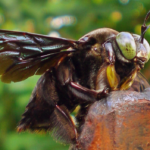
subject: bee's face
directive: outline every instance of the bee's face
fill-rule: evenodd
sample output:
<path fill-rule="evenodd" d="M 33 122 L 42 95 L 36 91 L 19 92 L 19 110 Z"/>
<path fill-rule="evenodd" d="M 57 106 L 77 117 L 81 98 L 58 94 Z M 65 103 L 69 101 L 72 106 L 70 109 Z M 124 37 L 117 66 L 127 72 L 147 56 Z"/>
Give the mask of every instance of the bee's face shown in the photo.
<path fill-rule="evenodd" d="M 118 33 L 116 37 L 115 44 L 118 50 L 117 49 L 116 56 L 120 58 L 118 59 L 124 60 L 128 62 L 132 62 L 134 61 L 135 63 L 139 63 L 139 65 L 142 65 L 149 60 L 150 56 L 150 47 L 148 41 L 144 39 L 142 44 L 140 41 L 140 36 L 135 34 L 133 34 L 126 32 L 121 32 L 119 33 Z M 121 53 L 119 54 L 117 54 L 117 53 Z"/>

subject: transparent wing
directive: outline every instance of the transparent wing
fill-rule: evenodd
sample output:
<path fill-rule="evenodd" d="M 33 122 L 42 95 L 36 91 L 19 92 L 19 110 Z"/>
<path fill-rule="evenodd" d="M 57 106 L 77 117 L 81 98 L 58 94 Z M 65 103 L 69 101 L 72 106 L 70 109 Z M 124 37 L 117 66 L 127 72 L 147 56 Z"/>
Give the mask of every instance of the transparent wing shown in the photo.
<path fill-rule="evenodd" d="M 134 81 L 132 85 L 129 90 L 131 90 L 141 92 L 146 88 L 150 87 L 149 83 L 148 82 L 144 76 L 141 72 L 138 72 L 137 76 Z"/>

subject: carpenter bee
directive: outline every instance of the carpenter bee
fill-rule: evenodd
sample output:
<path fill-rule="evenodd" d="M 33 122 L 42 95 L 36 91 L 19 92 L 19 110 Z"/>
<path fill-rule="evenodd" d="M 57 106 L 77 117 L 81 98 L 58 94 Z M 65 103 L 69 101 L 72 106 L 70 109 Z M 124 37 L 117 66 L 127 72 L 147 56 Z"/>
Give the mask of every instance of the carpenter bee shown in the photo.
<path fill-rule="evenodd" d="M 94 102 L 106 96 L 112 91 L 121 90 L 129 90 L 140 91 L 149 86 L 149 84 L 139 71 L 143 68 L 145 63 L 150 59 L 150 47 L 148 42 L 144 38 L 144 34 L 149 27 L 145 24 L 150 14 L 150 10 L 145 18 L 144 22 L 141 28 L 141 36 L 127 32 L 119 32 L 109 28 L 101 28 L 93 31 L 81 37 L 78 41 L 61 38 L 57 38 L 41 35 L 23 32 L 0 30 L 0 67 L 1 81 L 6 83 L 22 81 L 31 76 L 36 75 L 42 75 L 38 81 L 36 86 L 33 91 L 29 102 L 17 128 L 18 132 L 20 132 L 28 129 L 32 131 L 37 130 L 41 130 L 52 131 L 55 138 L 67 143 L 77 143 L 78 136 L 80 132 L 82 124 L 84 123 L 84 117 L 90 105 Z M 80 109 L 77 116 L 78 126 L 77 128 L 69 115 L 79 105 Z"/>

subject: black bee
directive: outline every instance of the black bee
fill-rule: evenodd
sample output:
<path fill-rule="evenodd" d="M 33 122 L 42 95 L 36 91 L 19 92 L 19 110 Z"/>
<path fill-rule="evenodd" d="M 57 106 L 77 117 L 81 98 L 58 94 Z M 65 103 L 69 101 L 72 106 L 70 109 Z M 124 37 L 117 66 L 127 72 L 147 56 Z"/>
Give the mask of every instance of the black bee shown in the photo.
<path fill-rule="evenodd" d="M 0 68 L 1 80 L 6 83 L 22 81 L 31 76 L 36 75 L 42 75 L 33 91 L 32 95 L 20 122 L 17 129 L 20 132 L 28 129 L 33 131 L 36 130 L 41 130 L 52 131 L 54 137 L 66 143 L 77 143 L 78 136 L 80 132 L 81 126 L 84 122 L 84 117 L 86 114 L 90 105 L 94 102 L 106 96 L 109 92 L 119 90 L 129 90 L 141 91 L 149 85 L 146 80 L 139 71 L 150 58 L 150 47 L 148 42 L 144 39 L 144 35 L 149 26 L 144 25 L 150 14 L 150 12 L 148 12 L 142 25 L 141 36 L 125 32 L 118 32 L 109 28 L 101 28 L 93 31 L 81 37 L 78 41 L 61 38 L 57 38 L 41 35 L 23 32 L 0 30 Z M 70 114 L 79 104 L 80 108 L 77 118 L 78 126 L 71 120 Z"/>

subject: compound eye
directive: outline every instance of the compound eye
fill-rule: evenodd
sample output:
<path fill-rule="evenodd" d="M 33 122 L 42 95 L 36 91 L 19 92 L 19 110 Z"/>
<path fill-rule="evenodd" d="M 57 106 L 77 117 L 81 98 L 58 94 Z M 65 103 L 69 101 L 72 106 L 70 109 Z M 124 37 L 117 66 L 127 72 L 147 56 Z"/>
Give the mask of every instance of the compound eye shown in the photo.
<path fill-rule="evenodd" d="M 150 58 L 150 47 L 148 42 L 146 42 L 148 41 L 144 39 L 143 44 L 147 51 L 148 57 L 148 61 Z"/>
<path fill-rule="evenodd" d="M 136 45 L 133 37 L 130 33 L 126 32 L 120 32 L 116 37 L 116 41 L 118 45 L 120 50 L 125 58 L 129 60 L 134 58 L 136 55 Z"/>
<path fill-rule="evenodd" d="M 144 54 L 143 58 L 144 56 L 147 60 L 147 62 L 150 58 L 150 46 L 146 39 L 144 37 L 143 41 L 144 42 L 140 44 L 143 44 L 144 48 L 145 46 L 146 54 L 145 52 L 143 49 Z M 133 34 L 133 36 L 136 42 L 137 40 L 139 42 L 141 37 L 139 36 L 141 35 Z M 137 51 L 137 55 L 138 57 L 138 53 Z M 142 51 L 141 49 L 140 51 Z M 138 48 L 137 47 L 137 49 L 138 49 Z M 141 54 L 140 55 L 141 57 Z"/>

